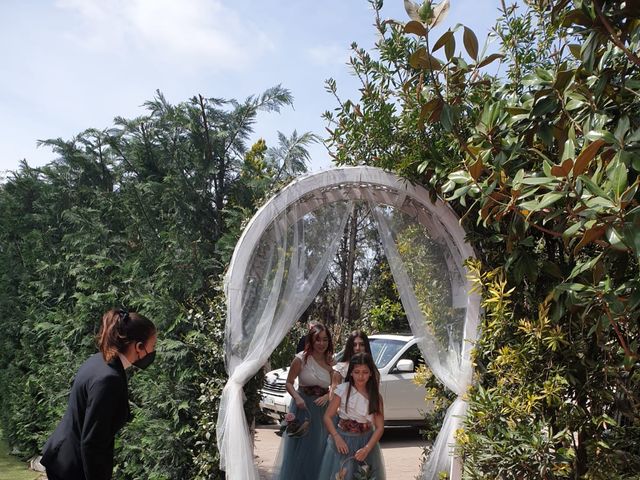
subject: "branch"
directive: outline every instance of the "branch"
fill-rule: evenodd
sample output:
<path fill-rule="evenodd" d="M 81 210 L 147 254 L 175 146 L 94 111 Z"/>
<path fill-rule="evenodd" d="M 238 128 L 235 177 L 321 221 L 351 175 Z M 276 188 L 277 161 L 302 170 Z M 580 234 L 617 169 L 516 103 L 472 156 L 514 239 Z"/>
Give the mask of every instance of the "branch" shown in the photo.
<path fill-rule="evenodd" d="M 618 327 L 618 325 L 613 318 L 611 313 L 607 305 L 605 300 L 601 297 L 603 304 L 604 309 L 609 321 L 615 332 L 617 336 L 618 340 L 626 355 L 631 358 L 638 358 L 629 348 L 629 347 L 625 341 L 623 336 Z"/>
<path fill-rule="evenodd" d="M 459 144 L 462 148 L 473 160 L 474 164 L 478 162 L 478 157 L 471 151 L 466 142 L 461 136 L 461 132 L 458 131 L 457 125 L 452 125 L 452 133 Z M 429 73 L 434 88 L 439 98 L 443 104 L 447 103 L 444 98 L 443 94 L 440 90 L 440 85 L 436 78 L 434 74 L 433 69 L 429 69 Z M 425 39 L 426 48 L 427 54 L 430 50 L 429 42 L 428 35 L 430 31 L 428 26 L 426 26 L 427 32 Z M 469 170 L 469 168 L 464 161 L 465 165 L 465 169 Z"/>
<path fill-rule="evenodd" d="M 629 51 L 622 41 L 618 37 L 615 32 L 612 26 L 609 22 L 605 15 L 603 14 L 599 0 L 594 0 L 594 7 L 598 17 L 609 34 L 612 42 L 621 49 L 630 60 L 638 66 L 640 67 L 640 58 L 636 56 L 633 52 Z"/>
<path fill-rule="evenodd" d="M 144 217 L 147 223 L 151 230 L 155 234 L 158 239 L 160 238 L 156 225 L 156 223 L 152 221 L 149 215 L 146 210 L 145 205 L 141 198 L 137 188 L 133 184 L 132 190 Z M 116 151 L 122 159 L 136 175 L 138 179 L 142 176 L 135 168 L 132 164 L 124 154 L 119 145 L 116 144 L 115 140 L 110 144 Z M 138 227 L 136 227 L 141 240 L 143 237 Z M 147 250 L 146 246 L 142 240 L 143 246 L 146 252 Z M 146 140 L 145 143 L 146 146 Z"/>
<path fill-rule="evenodd" d="M 208 162 L 207 168 L 212 167 L 214 162 L 213 155 L 214 157 L 213 149 L 209 133 L 209 127 L 207 118 L 206 109 L 203 96 L 200 94 L 198 94 L 198 101 L 200 109 L 201 116 L 203 124 L 206 147 L 204 154 L 205 156 L 205 161 Z M 214 187 L 216 190 L 216 194 L 219 188 L 214 175 Z"/>
<path fill-rule="evenodd" d="M 552 236 L 557 238 L 562 237 L 562 233 L 551 230 L 536 224 L 526 219 L 526 216 L 520 211 L 514 208 L 514 211 L 518 214 L 522 216 L 527 223 L 527 224 L 540 231 L 548 234 Z"/>

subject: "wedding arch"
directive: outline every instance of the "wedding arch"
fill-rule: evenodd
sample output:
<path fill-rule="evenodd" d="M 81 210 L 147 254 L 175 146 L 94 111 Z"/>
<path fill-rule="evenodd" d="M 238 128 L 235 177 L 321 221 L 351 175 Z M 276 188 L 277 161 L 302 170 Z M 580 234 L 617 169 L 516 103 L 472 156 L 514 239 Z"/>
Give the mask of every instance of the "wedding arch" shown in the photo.
<path fill-rule="evenodd" d="M 471 292 L 463 261 L 475 255 L 465 238 L 465 233 L 452 209 L 441 200 L 431 201 L 427 190 L 380 169 L 371 167 L 344 167 L 307 175 L 294 181 L 268 201 L 248 223 L 236 246 L 225 280 L 227 319 L 225 331 L 225 360 L 229 378 L 222 394 L 217 424 L 217 442 L 220 455 L 220 466 L 231 480 L 259 480 L 250 434 L 243 408 L 244 399 L 243 386 L 267 362 L 269 357 L 320 290 L 339 245 L 348 218 L 355 203 L 365 203 L 370 208 L 409 323 L 428 366 L 440 381 L 458 397 L 449 408 L 429 458 L 421 474 L 423 479 L 436 480 L 440 471 L 448 472 L 452 480 L 460 479 L 460 464 L 454 459 L 451 445 L 467 406 L 463 396 L 472 380 L 471 348 L 477 338 L 480 299 Z"/>

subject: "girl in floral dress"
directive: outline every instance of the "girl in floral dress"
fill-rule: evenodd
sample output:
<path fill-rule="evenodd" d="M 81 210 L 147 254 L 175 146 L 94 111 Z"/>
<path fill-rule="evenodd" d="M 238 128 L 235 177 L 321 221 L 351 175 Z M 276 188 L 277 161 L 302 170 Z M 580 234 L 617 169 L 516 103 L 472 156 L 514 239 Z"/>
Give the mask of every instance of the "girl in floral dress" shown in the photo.
<path fill-rule="evenodd" d="M 379 390 L 377 370 L 371 356 L 367 353 L 357 353 L 351 358 L 345 382 L 336 387 L 331 401 L 324 416 L 324 423 L 330 435 L 327 440 L 327 444 L 317 480 L 351 480 L 360 467 L 366 469 L 378 480 L 385 480 L 384 466 L 378 442 L 384 432 L 384 417 L 382 399 Z M 338 417 L 337 427 L 334 421 L 334 417 L 337 413 Z"/>

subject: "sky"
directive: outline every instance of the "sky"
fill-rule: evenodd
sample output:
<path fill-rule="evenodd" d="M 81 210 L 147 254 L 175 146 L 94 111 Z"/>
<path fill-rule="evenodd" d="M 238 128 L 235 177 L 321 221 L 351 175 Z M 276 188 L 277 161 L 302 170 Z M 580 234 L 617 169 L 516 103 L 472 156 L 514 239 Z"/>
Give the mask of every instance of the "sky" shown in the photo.
<path fill-rule="evenodd" d="M 335 109 L 336 101 L 324 90 L 325 79 L 335 78 L 341 98 L 358 99 L 358 85 L 348 65 L 351 42 L 371 50 L 376 40 L 373 11 L 366 0 L 32 0 L 0 0 L 0 174 L 17 169 L 22 158 L 32 166 L 41 166 L 56 158 L 49 147 L 36 147 L 36 140 L 54 138 L 68 140 L 88 128 L 106 129 L 112 126 L 114 117 L 134 118 L 145 113 L 142 105 L 160 90 L 170 103 L 179 103 L 199 94 L 209 97 L 243 100 L 278 84 L 290 90 L 294 98 L 294 106 L 277 113 L 260 113 L 254 140 L 263 137 L 269 146 L 275 146 L 278 130 L 289 136 L 295 129 L 299 133 L 310 131 L 324 138 L 325 124 L 321 116 L 324 111 Z M 463 24 L 473 29 L 482 44 L 499 15 L 500 0 L 452 0 L 448 16 L 433 34 L 438 35 L 457 24 Z M 401 0 L 385 0 L 381 16 L 405 22 L 409 20 Z M 311 146 L 311 171 L 330 168 L 330 158 L 323 145 Z"/>

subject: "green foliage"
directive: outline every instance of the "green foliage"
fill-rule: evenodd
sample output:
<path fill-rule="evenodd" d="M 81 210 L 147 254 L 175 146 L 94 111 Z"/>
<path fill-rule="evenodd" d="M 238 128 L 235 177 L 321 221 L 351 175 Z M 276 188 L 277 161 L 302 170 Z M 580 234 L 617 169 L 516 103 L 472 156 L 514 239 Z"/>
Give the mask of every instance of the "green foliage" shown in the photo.
<path fill-rule="evenodd" d="M 464 311 L 456 311 L 452 306 L 452 296 L 450 279 L 441 273 L 449 270 L 442 253 L 442 248 L 436 241 L 429 237 L 423 228 L 410 223 L 399 232 L 397 237 L 398 251 L 409 277 L 412 281 L 414 291 L 429 330 L 439 339 L 442 345 L 448 345 L 450 335 L 461 335 L 454 327 L 462 327 L 463 323 L 460 317 L 456 318 L 456 314 L 463 315 Z"/>
<path fill-rule="evenodd" d="M 374 330 L 380 332 L 397 332 L 406 330 L 406 318 L 402 305 L 399 301 L 395 301 L 389 298 L 383 298 L 380 302 L 369 310 L 367 318 Z"/>
<path fill-rule="evenodd" d="M 430 442 L 434 441 L 442 426 L 446 412 L 449 407 L 455 398 L 455 394 L 445 388 L 426 365 L 420 365 L 417 369 L 413 380 L 414 384 L 425 387 L 425 405 L 431 408 L 425 408 L 425 423 L 422 427 L 421 432 L 424 438 Z"/>
<path fill-rule="evenodd" d="M 219 289 L 215 302 L 213 302 L 202 312 L 192 312 L 193 317 L 196 328 L 188 338 L 186 342 L 192 351 L 195 364 L 199 366 L 197 377 L 193 379 L 198 391 L 197 404 L 194 410 L 195 438 L 191 448 L 191 454 L 194 465 L 192 478 L 199 480 L 211 480 L 219 478 L 221 474 L 217 468 L 219 461 L 217 449 L 213 448 L 213 440 L 216 434 L 215 429 L 220 398 L 226 379 L 217 373 L 224 369 L 223 361 L 224 357 L 223 345 L 224 333 L 224 323 L 226 315 L 224 299 Z M 250 395 L 257 389 L 254 384 L 251 388 L 244 389 Z M 252 406 L 254 402 L 247 402 L 247 405 Z"/>
<path fill-rule="evenodd" d="M 373 274 L 374 278 L 368 290 L 367 295 L 370 299 L 366 314 L 363 319 L 364 326 L 360 327 L 373 332 L 388 333 L 398 333 L 411 331 L 389 266 L 385 257 L 381 255 L 380 259 L 373 268 Z"/>
<path fill-rule="evenodd" d="M 296 323 L 271 355 L 269 359 L 269 370 L 289 367 L 296 353 L 296 350 L 299 339 L 308 332 L 307 322 L 301 321 Z"/>
<path fill-rule="evenodd" d="M 252 215 L 263 198 L 304 170 L 308 154 L 305 148 L 315 138 L 309 134 L 280 135 L 280 144 L 269 149 L 262 140 L 250 148 L 246 145 L 259 111 L 276 111 L 292 102 L 290 92 L 278 86 L 240 102 L 199 96 L 173 106 L 159 93 L 146 104 L 147 114 L 133 120 L 118 118 L 113 128 L 100 131 L 90 128 L 69 141 L 58 139 L 43 141 L 59 156 L 52 164 L 36 169 L 24 164 L 0 186 L 0 323 L 0 424 L 12 448 L 25 458 L 37 454 L 64 412 L 73 373 L 95 349 L 94 339 L 102 313 L 109 307 L 122 305 L 146 313 L 159 328 L 158 360 L 149 370 L 132 376 L 130 390 L 134 418 L 117 438 L 115 478 L 171 479 L 176 478 L 220 479 L 214 438 L 217 406 L 226 377 L 223 361 L 224 300 L 219 281 L 242 227 L 242 222 Z M 247 388 L 249 417 L 255 409 L 258 377 Z"/>
<path fill-rule="evenodd" d="M 477 386 L 469 394 L 470 406 L 465 432 L 459 436 L 466 478 L 536 479 L 575 478 L 601 479 L 636 478 L 640 460 L 636 433 L 640 425 L 639 369 L 640 295 L 638 264 L 640 257 L 640 209 L 638 192 L 640 165 L 640 58 L 640 13 L 635 3 L 600 0 L 528 1 L 521 7 L 504 5 L 494 33 L 501 40 L 500 53 L 486 54 L 471 29 L 459 26 L 432 40 L 430 26 L 436 6 L 417 10 L 408 23 L 380 20 L 381 2 L 373 2 L 379 34 L 375 57 L 355 46 L 351 65 L 363 84 L 358 102 L 338 98 L 336 82 L 328 81 L 328 89 L 340 102 L 335 111 L 325 114 L 331 133 L 328 143 L 338 164 L 370 164 L 390 169 L 428 186 L 433 196 L 440 195 L 459 213 L 482 264 L 473 266 L 484 299 L 483 336 L 476 346 Z M 501 78 L 484 72 L 498 59 L 507 72 Z"/>
<path fill-rule="evenodd" d="M 336 345 L 341 345 L 351 331 L 361 328 L 368 333 L 388 332 L 405 332 L 409 330 L 408 323 L 401 306 L 398 293 L 385 256 L 372 212 L 366 203 L 356 202 L 354 211 L 349 218 L 335 258 L 329 268 L 329 274 L 315 299 L 306 313 L 310 318 L 328 324 L 333 334 Z"/>

